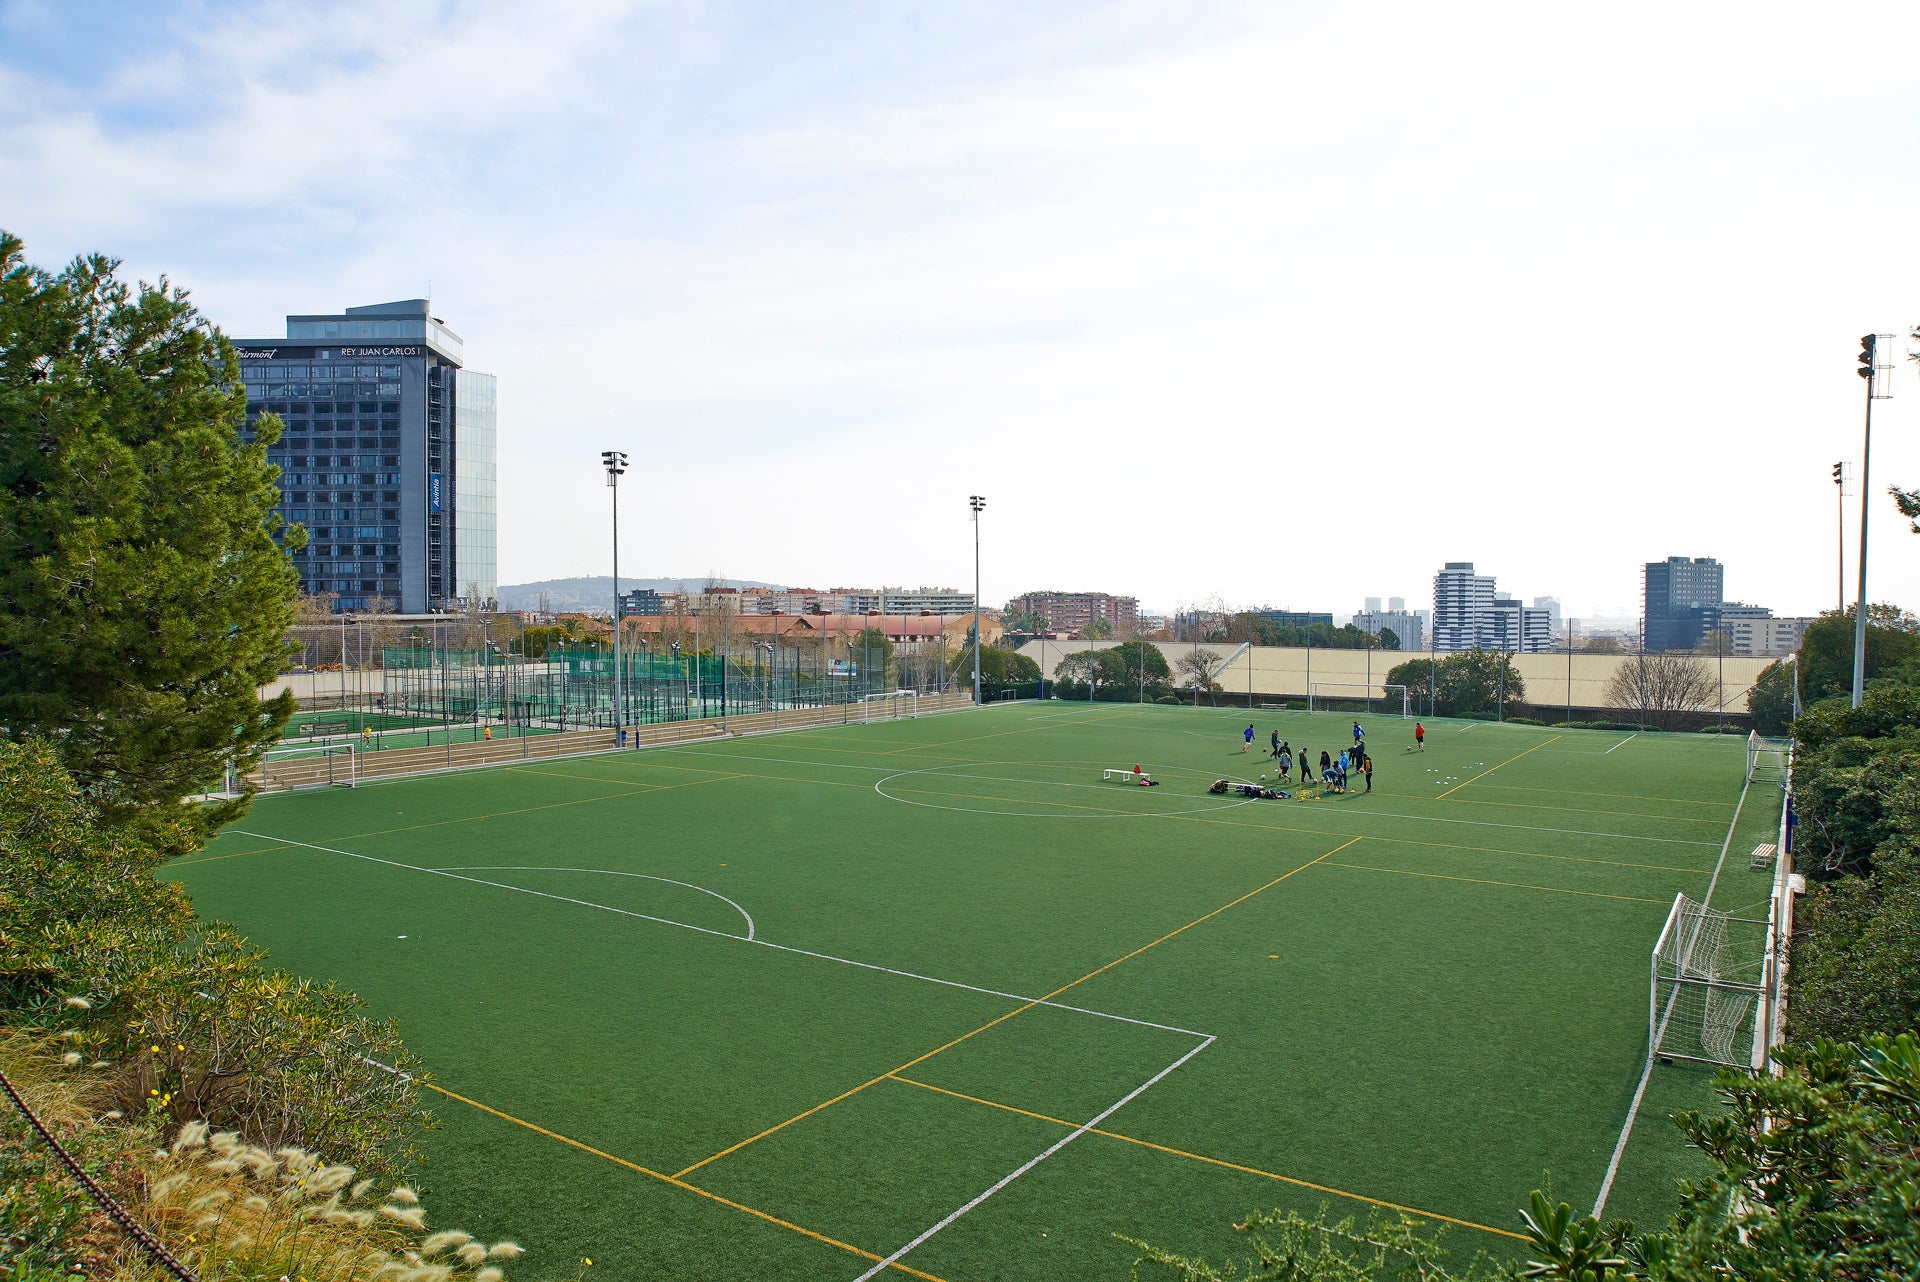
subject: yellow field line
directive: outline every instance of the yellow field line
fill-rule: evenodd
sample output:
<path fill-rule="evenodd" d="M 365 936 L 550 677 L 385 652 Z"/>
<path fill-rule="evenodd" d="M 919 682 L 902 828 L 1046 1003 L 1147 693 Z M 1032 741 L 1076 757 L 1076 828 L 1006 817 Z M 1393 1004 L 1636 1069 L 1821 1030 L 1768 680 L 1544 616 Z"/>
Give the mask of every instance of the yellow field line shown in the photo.
<path fill-rule="evenodd" d="M 1385 843 L 1438 848 L 1481 853 L 1490 853 L 1596 864 L 1598 865 L 1682 873 L 1694 875 L 1707 875 L 1710 870 L 1599 859 L 1594 858 L 1443 843 L 1374 836 L 1372 840 Z"/>
<path fill-rule="evenodd" d="M 1063 993 L 1227 910 L 1363 839 L 1355 837 L 1309 862 L 1303 864 L 1222 906 L 1036 999 L 1029 1001 L 974 1029 L 873 1078 L 676 1172 L 676 1178 L 681 1178 L 706 1165 L 731 1154 L 902 1072 Z"/>
<path fill-rule="evenodd" d="M 624 1168 L 734 1209 L 793 1232 L 868 1260 L 878 1262 L 884 1257 L 690 1184 L 674 1176 L 670 1176 L 617 1156 L 431 1083 L 422 1081 L 421 1086 L 476 1109 Z M 891 1267 L 929 1282 L 944 1282 L 936 1276 L 895 1262 Z"/>
<path fill-rule="evenodd" d="M 1327 866 L 1394 874 L 1539 891 L 1659 905 L 1666 905 L 1671 901 L 1660 899 L 1651 899 L 1555 887 L 1550 887 L 1399 869 L 1331 862 Z"/>
<path fill-rule="evenodd" d="M 1175 1156 L 1201 1162 L 1420 1217 L 1519 1240 L 1527 1240 L 1523 1234 L 1392 1202 L 1171 1147 L 1091 1126 L 1086 1132 Z M 1078 1124 L 929 1084 L 910 1078 L 893 1075 L 895 1081 L 977 1104 L 1057 1125 L 1077 1129 Z"/>
<path fill-rule="evenodd" d="M 1685 799 L 1639 794 L 1618 794 L 1580 790 L 1532 787 L 1516 785 L 1484 785 L 1490 790 L 1511 790 L 1547 793 L 1557 795 L 1585 796 L 1648 801 L 1657 801 L 1680 805 L 1711 806 L 1732 810 L 1733 803 L 1725 801 L 1708 801 L 1697 799 Z"/>
<path fill-rule="evenodd" d="M 1556 735 L 1484 771 L 1470 779 L 1440 794 L 1437 799 L 1442 799 L 1478 780 L 1537 750 L 1561 739 L 1564 735 Z"/>
<path fill-rule="evenodd" d="M 200 856 L 178 860 L 162 867 L 167 868 L 181 867 L 276 851 L 286 851 L 294 848 L 282 843 L 277 843 L 273 846 L 233 852 L 219 855 Z"/>

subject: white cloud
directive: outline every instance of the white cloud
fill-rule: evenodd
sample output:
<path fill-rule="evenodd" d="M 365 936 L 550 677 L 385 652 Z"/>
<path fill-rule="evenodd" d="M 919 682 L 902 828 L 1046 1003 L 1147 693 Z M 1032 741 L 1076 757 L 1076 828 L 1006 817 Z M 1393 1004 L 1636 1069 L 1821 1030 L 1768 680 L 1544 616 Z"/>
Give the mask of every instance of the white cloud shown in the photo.
<path fill-rule="evenodd" d="M 167 268 L 232 330 L 261 333 L 282 314 L 418 294 L 431 276 L 438 309 L 503 382 L 502 574 L 511 579 L 594 569 L 606 556 L 597 450 L 627 447 L 643 480 L 625 566 L 821 583 L 970 580 L 964 494 L 987 491 L 986 595 L 993 600 L 1042 584 L 1135 592 L 1157 607 L 1206 596 L 1345 611 L 1366 594 L 1422 598 L 1440 560 L 1472 559 L 1520 596 L 1559 595 L 1574 614 L 1636 609 L 1639 562 L 1679 553 L 1722 557 L 1732 592 L 1795 612 L 1829 604 L 1832 555 L 1828 521 L 1826 463 L 1859 450 L 1852 336 L 1906 324 L 1917 258 L 1897 231 L 1914 202 L 1904 65 L 1916 19 L 1891 4 L 1825 17 L 1796 7 L 1628 5 L 1595 15 L 1536 5 L 1320 10 L 1224 5 L 1188 14 L 1134 5 L 1043 25 L 1017 9 L 987 33 L 942 10 L 904 35 L 876 10 L 765 43 L 774 13 L 733 8 L 509 7 L 234 12 L 111 77 L 100 102 L 0 63 L 0 124 L 21 164 L 0 166 L 0 197 L 35 252 L 121 247 L 141 270 Z M 1908 399 L 1886 403 L 1874 475 L 1920 483 Z M 1875 527 L 1876 583 L 1912 584 L 1920 548 L 1890 516 Z M 188 94 L 206 102 L 193 118 L 143 130 L 128 114 Z"/>

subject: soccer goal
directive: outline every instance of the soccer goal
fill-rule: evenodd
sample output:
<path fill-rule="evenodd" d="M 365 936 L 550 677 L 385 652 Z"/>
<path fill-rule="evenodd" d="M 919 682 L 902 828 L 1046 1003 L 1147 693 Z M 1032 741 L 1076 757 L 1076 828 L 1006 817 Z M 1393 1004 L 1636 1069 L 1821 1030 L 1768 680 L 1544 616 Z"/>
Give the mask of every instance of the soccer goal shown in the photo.
<path fill-rule="evenodd" d="M 1755 1026 L 1758 1003 L 1765 992 L 1765 973 L 1769 951 L 1765 921 L 1733 917 L 1695 902 L 1678 894 L 1652 955 L 1649 1017 L 1650 1053 L 1664 1060 L 1680 1059 L 1738 1067 L 1752 1067 L 1757 1045 Z"/>
<path fill-rule="evenodd" d="M 1766 738 L 1751 730 L 1747 741 L 1745 778 L 1748 783 L 1759 781 L 1777 782 L 1782 788 L 1788 788 L 1791 762 L 1791 748 L 1788 742 Z"/>
<path fill-rule="evenodd" d="M 357 782 L 357 755 L 352 743 L 333 743 L 308 746 L 270 749 L 265 755 L 259 768 L 257 778 L 260 787 L 267 790 L 285 790 L 329 786 L 355 786 Z"/>
<path fill-rule="evenodd" d="M 1349 707 L 1356 702 L 1364 702 L 1367 713 L 1379 712 L 1383 715 L 1392 715 L 1396 702 L 1402 718 L 1411 717 L 1411 703 L 1407 686 L 1401 684 L 1379 685 L 1352 683 L 1311 682 L 1309 686 L 1308 708 L 1309 712 L 1334 710 L 1338 707 Z M 1377 701 L 1381 705 L 1377 710 L 1374 705 Z"/>
<path fill-rule="evenodd" d="M 918 691 L 903 689 L 890 692 L 871 694 L 862 697 L 864 722 L 917 718 Z"/>

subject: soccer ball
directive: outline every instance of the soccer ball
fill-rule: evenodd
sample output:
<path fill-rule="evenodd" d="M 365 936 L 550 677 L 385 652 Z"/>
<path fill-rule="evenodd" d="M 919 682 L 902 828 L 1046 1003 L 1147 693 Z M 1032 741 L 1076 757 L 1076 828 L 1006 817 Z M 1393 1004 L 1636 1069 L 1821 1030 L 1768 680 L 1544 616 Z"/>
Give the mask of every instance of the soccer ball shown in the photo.
<path fill-rule="evenodd" d="M 1263 772 L 1259 777 L 1260 781 L 1264 783 L 1267 779 L 1267 775 Z"/>

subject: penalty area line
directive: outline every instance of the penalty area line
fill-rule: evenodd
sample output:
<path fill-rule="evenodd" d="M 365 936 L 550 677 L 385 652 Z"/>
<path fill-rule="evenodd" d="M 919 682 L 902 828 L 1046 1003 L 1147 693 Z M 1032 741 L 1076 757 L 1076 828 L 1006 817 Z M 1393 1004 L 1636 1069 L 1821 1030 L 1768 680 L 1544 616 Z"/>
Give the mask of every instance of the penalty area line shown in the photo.
<path fill-rule="evenodd" d="M 1088 1132 L 1212 1044 L 1215 1036 L 1206 1035 L 1205 1039 L 1097 1115 L 1027 1161 L 966 1203 L 949 1214 L 859 1276 L 856 1282 L 866 1282 L 890 1267 L 898 1267 L 901 1259 L 1053 1155 Z"/>

